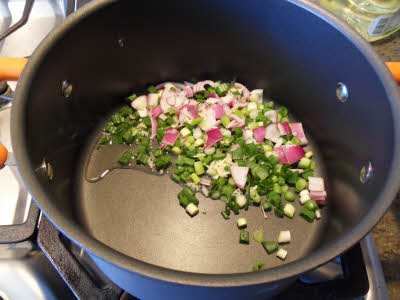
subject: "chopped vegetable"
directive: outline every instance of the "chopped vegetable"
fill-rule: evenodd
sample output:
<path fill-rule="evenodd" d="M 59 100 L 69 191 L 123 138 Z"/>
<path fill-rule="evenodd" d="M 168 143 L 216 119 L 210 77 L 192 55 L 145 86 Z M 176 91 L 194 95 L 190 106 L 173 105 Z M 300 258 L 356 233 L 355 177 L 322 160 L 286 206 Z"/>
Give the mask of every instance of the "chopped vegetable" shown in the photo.
<path fill-rule="evenodd" d="M 253 231 L 253 238 L 256 242 L 261 243 L 262 243 L 263 239 L 263 230 L 264 229 L 260 228 Z"/>
<path fill-rule="evenodd" d="M 239 228 L 243 228 L 247 227 L 247 225 L 248 223 L 246 218 L 239 218 L 237 222 L 237 224 Z"/>
<path fill-rule="evenodd" d="M 240 241 L 238 241 L 242 244 L 249 244 L 249 232 L 244 229 L 240 230 Z"/>
<path fill-rule="evenodd" d="M 285 200 L 290 201 L 294 201 L 296 196 L 294 195 L 296 194 L 291 191 L 286 191 L 284 194 Z"/>
<path fill-rule="evenodd" d="M 276 251 L 278 248 L 278 244 L 274 241 L 263 241 L 262 244 L 265 250 L 269 255 Z"/>
<path fill-rule="evenodd" d="M 304 219 L 311 223 L 313 222 L 316 216 L 315 212 L 313 210 L 309 210 L 308 208 L 304 206 L 301 211 L 300 214 Z"/>
<path fill-rule="evenodd" d="M 265 269 L 266 264 L 264 263 L 266 262 L 261 261 L 259 262 L 258 262 L 254 265 L 252 269 L 254 273 L 255 272 L 260 271 L 264 269 Z"/>
<path fill-rule="evenodd" d="M 277 251 L 277 252 L 276 256 L 281 259 L 284 260 L 285 260 L 285 259 L 287 255 L 287 251 L 285 249 L 281 248 Z"/>
<path fill-rule="evenodd" d="M 193 203 L 189 203 L 186 207 L 186 209 L 187 213 L 191 216 L 195 216 L 199 211 L 198 207 L 194 204 Z"/>
<path fill-rule="evenodd" d="M 200 191 L 204 196 L 223 201 L 226 207 L 221 212 L 222 217 L 228 221 L 231 213 L 240 214 L 241 209 L 247 210 L 254 206 L 259 206 L 265 219 L 272 208 L 276 217 L 294 218 L 296 209 L 292 203 L 283 203 L 283 199 L 289 202 L 294 201 L 298 195 L 303 206 L 299 215 L 310 222 L 322 216 L 318 206 L 326 204 L 327 195 L 323 178 L 314 175 L 315 167 L 314 155 L 312 151 L 305 152 L 303 148 L 308 142 L 304 132 L 302 123 L 292 123 L 287 107 L 275 105 L 273 101 L 263 102 L 263 90 L 257 89 L 250 92 L 245 86 L 239 83 L 226 83 L 207 80 L 193 84 L 186 82 L 182 84 L 168 82 L 149 87 L 147 94 L 138 96 L 134 94 L 126 98 L 130 103 L 111 116 L 99 141 L 97 147 L 116 144 L 124 144 L 133 150 L 124 152 L 118 161 L 122 166 L 129 165 L 134 159 L 137 164 L 145 165 L 161 174 L 169 174 L 172 180 L 180 184 L 187 184 L 178 194 L 179 203 L 191 217 L 199 213 L 199 202 L 195 195 Z M 261 242 L 269 255 L 278 249 L 277 243 L 272 241 L 263 241 L 263 232 L 261 227 L 253 232 L 253 239 L 257 242 Z M 240 242 L 249 244 L 249 232 L 243 229 L 247 226 L 247 218 L 238 218 L 237 223 L 240 230 Z M 286 250 L 280 248 L 277 254 L 283 261 L 287 254 Z M 170 165 L 175 171 L 168 172 Z M 255 269 L 264 268 L 264 264 Z"/>
<path fill-rule="evenodd" d="M 119 162 L 123 165 L 128 165 L 130 161 L 133 156 L 133 154 L 127 151 L 123 153 L 119 160 Z"/>
<path fill-rule="evenodd" d="M 287 217 L 292 218 L 293 218 L 293 217 L 295 213 L 295 208 L 292 204 L 288 203 L 286 205 L 285 203 L 284 210 L 283 208 L 284 212 L 284 213 Z"/>
<path fill-rule="evenodd" d="M 285 231 L 280 231 L 280 233 L 278 239 L 278 243 L 289 243 L 291 240 L 291 235 L 289 230 Z"/>

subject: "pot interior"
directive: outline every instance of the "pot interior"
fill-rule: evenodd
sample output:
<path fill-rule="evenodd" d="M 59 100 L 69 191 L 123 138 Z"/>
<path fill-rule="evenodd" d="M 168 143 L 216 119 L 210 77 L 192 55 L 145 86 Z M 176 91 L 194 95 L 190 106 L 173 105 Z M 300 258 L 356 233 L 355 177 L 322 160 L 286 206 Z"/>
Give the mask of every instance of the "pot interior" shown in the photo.
<path fill-rule="evenodd" d="M 293 220 L 277 218 L 271 213 L 265 221 L 259 208 L 253 207 L 239 216 L 248 216 L 251 230 L 263 226 L 266 239 L 276 240 L 280 230 L 292 230 L 293 242 L 285 247 L 289 252 L 287 263 L 326 247 L 333 247 L 340 237 L 351 233 L 374 206 L 385 185 L 394 156 L 394 122 L 389 97 L 378 75 L 357 47 L 334 27 L 305 9 L 285 1 L 181 1 L 177 4 L 151 1 L 119 1 L 93 13 L 46 42 L 53 46 L 34 55 L 44 55 L 29 84 L 19 87 L 29 89 L 29 97 L 25 101 L 24 123 L 12 126 L 22 126 L 29 155 L 26 161 L 36 173 L 39 185 L 29 187 L 34 196 L 38 188 L 48 196 L 44 199 L 36 199 L 44 209 L 51 200 L 50 218 L 60 213 L 79 226 L 82 231 L 118 251 L 143 261 L 173 269 L 203 273 L 233 273 L 250 271 L 253 264 L 260 260 L 266 261 L 268 268 L 283 264 L 274 256 L 267 256 L 261 246 L 252 241 L 250 246 L 238 245 L 239 232 L 235 226 L 237 216 L 226 222 L 220 215 L 223 202 L 200 198 L 200 215 L 190 219 L 179 205 L 176 195 L 180 188 L 166 176 L 157 177 L 130 170 L 116 170 L 98 183 L 88 183 L 85 179 L 86 165 L 90 158 L 89 171 L 95 174 L 117 159 L 124 150 L 122 146 L 113 146 L 97 152 L 94 147 L 100 131 L 111 112 L 122 105 L 124 97 L 135 91 L 141 93 L 148 85 L 166 81 L 181 81 L 193 78 L 242 82 L 251 89 L 263 88 L 266 98 L 273 99 L 286 106 L 305 127 L 310 149 L 316 152 L 318 172 L 327 179 L 328 206 L 322 209 L 322 219 L 309 224 L 299 217 L 300 205 L 296 199 L 296 216 Z M 360 180 L 360 171 L 369 161 L 373 166 L 373 176 L 365 185 Z M 346 102 L 338 101 L 335 88 L 340 81 L 348 87 L 349 97 Z M 43 173 L 43 160 L 53 166 L 54 179 L 50 181 Z M 65 79 L 72 84 L 72 94 L 66 99 L 60 90 Z"/>

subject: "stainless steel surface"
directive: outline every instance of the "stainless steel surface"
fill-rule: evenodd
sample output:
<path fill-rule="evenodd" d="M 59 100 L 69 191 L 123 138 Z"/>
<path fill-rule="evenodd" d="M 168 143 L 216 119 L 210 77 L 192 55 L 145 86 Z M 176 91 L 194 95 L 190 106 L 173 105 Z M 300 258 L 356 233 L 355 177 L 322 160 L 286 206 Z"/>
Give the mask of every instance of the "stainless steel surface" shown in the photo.
<path fill-rule="evenodd" d="M 2 40 L 13 33 L 24 25 L 25 25 L 28 20 L 30 14 L 32 9 L 33 3 L 34 5 L 34 0 L 26 0 L 22 15 L 20 20 L 17 21 L 14 25 L 10 27 L 4 32 L 0 35 L 0 40 Z"/>
<path fill-rule="evenodd" d="M 16 167 L 13 164 L 14 160 L 12 154 L 12 150 L 10 134 L 10 123 L 11 103 L 6 103 L 6 100 L 12 100 L 11 94 L 7 94 L 2 97 L 0 108 L 0 141 L 10 152 L 6 167 L 0 171 L 0 181 L 1 185 L 0 202 L 0 225 L 20 224 L 24 222 L 26 218 L 31 198 L 24 185 Z M 42 39 L 46 36 L 49 31 L 62 22 L 66 12 L 65 7 L 71 7 L 71 0 L 36 0 L 33 6 L 27 23 L 0 43 L 0 57 L 23 57 L 30 56 Z M 23 13 L 25 5 L 25 1 L 16 0 L 2 1 L 0 3 L 0 34 L 18 22 Z M 12 89 L 15 89 L 16 83 L 11 81 L 9 84 Z"/>
<path fill-rule="evenodd" d="M 26 251 L 31 249 L 25 245 L 14 244 L 13 250 L 7 249 L 8 250 L 0 249 L 0 254 L 4 251 L 11 251 L 15 253 L 19 250 L 19 254 L 12 258 L 4 259 L 0 259 L 0 294 L 3 298 L 12 300 L 23 299 L 38 300 L 67 299 L 73 299 L 72 293 L 65 288 L 65 284 L 61 278 L 55 271 L 51 264 L 42 252 L 37 250 L 33 251 Z"/>
<path fill-rule="evenodd" d="M 368 279 L 370 287 L 368 292 L 365 298 L 367 300 L 386 300 L 390 299 L 387 286 L 385 280 L 375 241 L 372 233 L 369 233 L 360 243 L 367 271 Z"/>

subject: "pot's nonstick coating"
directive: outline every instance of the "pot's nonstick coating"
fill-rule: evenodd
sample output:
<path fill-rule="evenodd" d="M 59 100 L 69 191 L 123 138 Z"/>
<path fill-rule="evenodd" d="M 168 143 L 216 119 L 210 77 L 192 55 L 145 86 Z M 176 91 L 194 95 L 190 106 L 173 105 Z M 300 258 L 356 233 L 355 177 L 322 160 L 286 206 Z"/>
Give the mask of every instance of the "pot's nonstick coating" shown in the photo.
<path fill-rule="evenodd" d="M 292 203 L 296 208 L 296 213 L 293 219 L 276 217 L 273 212 L 268 212 L 266 220 L 259 206 L 250 206 L 249 211 L 241 210 L 239 215 L 231 214 L 231 219 L 224 220 L 220 213 L 226 207 L 223 201 L 206 198 L 198 193 L 200 213 L 192 219 L 179 204 L 177 194 L 182 188 L 170 179 L 169 174 L 158 176 L 131 169 L 116 169 L 96 183 L 90 183 L 86 179 L 95 177 L 111 167 L 116 165 L 120 155 L 131 147 L 124 145 L 105 146 L 100 150 L 95 149 L 106 122 L 101 122 L 98 129 L 94 131 L 83 154 L 77 177 L 77 194 L 78 212 L 82 223 L 91 235 L 108 246 L 127 255 L 152 264 L 178 270 L 190 272 L 222 274 L 249 272 L 257 261 L 265 261 L 268 268 L 284 264 L 275 254 L 268 255 L 260 244 L 252 240 L 252 232 L 256 229 L 262 227 L 264 231 L 264 240 L 277 240 L 280 230 L 291 230 L 292 240 L 290 244 L 280 245 L 289 252 L 285 263 L 291 262 L 308 254 L 322 238 L 328 216 L 328 207 L 322 208 L 322 219 L 309 223 L 299 216 L 301 205 L 298 198 Z M 251 236 L 250 245 L 239 244 L 239 230 L 236 224 L 238 217 L 247 217 L 249 224 L 247 229 Z M 317 168 L 315 174 L 323 175 L 324 166 L 317 146 L 306 132 L 310 144 L 305 149 L 314 151 Z"/>

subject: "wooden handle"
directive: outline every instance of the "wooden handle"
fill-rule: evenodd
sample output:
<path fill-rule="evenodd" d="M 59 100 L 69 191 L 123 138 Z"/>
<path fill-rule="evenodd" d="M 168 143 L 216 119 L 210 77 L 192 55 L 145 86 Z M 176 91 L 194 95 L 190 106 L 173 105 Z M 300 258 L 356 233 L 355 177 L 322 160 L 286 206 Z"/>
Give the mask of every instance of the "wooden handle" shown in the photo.
<path fill-rule="evenodd" d="M 393 75 L 396 81 L 400 84 L 400 62 L 386 62 L 386 64 L 389 69 Z"/>
<path fill-rule="evenodd" d="M 24 58 L 0 57 L 0 81 L 14 81 L 18 80 L 28 60 Z"/>

